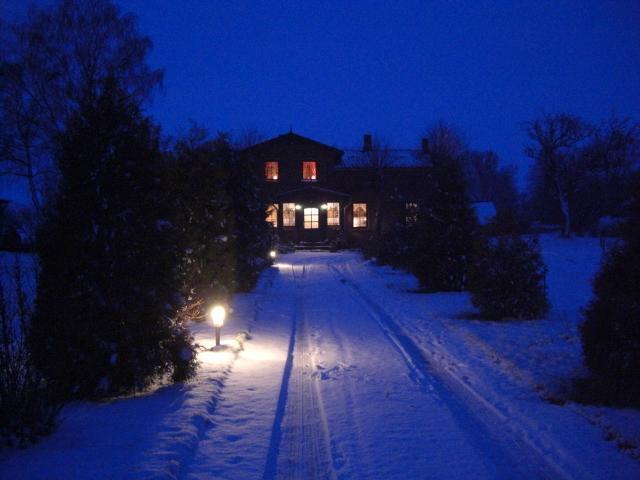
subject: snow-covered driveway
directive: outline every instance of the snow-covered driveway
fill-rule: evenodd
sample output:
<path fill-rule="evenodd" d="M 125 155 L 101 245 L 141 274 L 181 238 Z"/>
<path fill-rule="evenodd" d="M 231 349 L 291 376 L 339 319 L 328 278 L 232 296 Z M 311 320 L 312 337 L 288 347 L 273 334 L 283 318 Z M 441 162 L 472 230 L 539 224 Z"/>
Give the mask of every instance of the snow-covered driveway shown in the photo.
<path fill-rule="evenodd" d="M 513 479 L 617 479 L 640 478 L 640 463 L 610 438 L 622 439 L 607 421 L 610 411 L 545 401 L 546 387 L 536 375 L 547 362 L 526 364 L 532 352 L 503 352 L 499 343 L 491 343 L 490 331 L 524 346 L 556 334 L 554 313 L 548 320 L 507 324 L 464 320 L 460 315 L 470 308 L 467 294 L 414 294 L 414 277 L 364 261 L 358 252 L 301 252 L 281 256 L 275 266 L 264 273 L 255 292 L 235 296 L 234 311 L 223 331 L 223 343 L 232 345 L 237 331 L 251 332 L 242 350 L 200 351 L 201 366 L 197 378 L 188 384 L 166 387 L 148 395 L 104 404 L 82 403 L 66 407 L 59 431 L 24 452 L 0 452 L 0 479 L 130 478 L 183 479 Z M 210 325 L 200 323 L 193 326 L 198 343 L 206 348 L 213 343 Z M 638 421 L 637 412 L 625 412 L 630 421 Z M 560 350 L 560 360 L 570 351 Z"/>
<path fill-rule="evenodd" d="M 190 463 L 181 468 L 178 478 L 276 478 L 291 479 L 364 478 L 631 478 L 639 467 L 602 440 L 602 432 L 569 410 L 545 402 L 525 383 L 506 381 L 492 363 L 472 360 L 486 357 L 485 352 L 440 323 L 418 327 L 411 319 L 423 316 L 424 296 L 407 293 L 400 285 L 387 285 L 376 276 L 375 268 L 356 253 L 300 252 L 280 257 L 245 351 L 240 354 L 213 415 L 211 433 L 200 443 Z"/>
<path fill-rule="evenodd" d="M 266 477 L 283 478 L 447 478 L 501 478 L 525 476 L 532 472 L 518 466 L 510 448 L 495 442 L 487 442 L 485 428 L 433 378 L 424 359 L 408 348 L 384 323 L 379 314 L 358 292 L 342 273 L 344 264 L 354 262 L 354 255 L 299 253 L 282 259 L 278 266 L 283 273 L 290 268 L 292 283 L 289 291 L 297 297 L 295 348 L 278 448 L 272 451 L 267 461 Z"/>

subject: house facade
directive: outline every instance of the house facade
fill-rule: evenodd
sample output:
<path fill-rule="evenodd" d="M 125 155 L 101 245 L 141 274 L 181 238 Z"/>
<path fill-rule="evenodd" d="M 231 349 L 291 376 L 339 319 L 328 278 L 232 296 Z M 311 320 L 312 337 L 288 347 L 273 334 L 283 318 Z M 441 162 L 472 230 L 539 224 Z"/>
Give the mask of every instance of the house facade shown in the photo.
<path fill-rule="evenodd" d="M 413 221 L 418 207 L 415 195 L 422 187 L 426 168 L 420 151 L 406 150 L 373 149 L 371 135 L 365 135 L 361 149 L 342 150 L 290 132 L 255 145 L 245 150 L 258 178 L 262 179 L 266 201 L 267 219 L 282 243 L 321 245 L 340 241 L 355 244 L 367 238 L 376 230 L 385 231 L 398 221 Z"/>

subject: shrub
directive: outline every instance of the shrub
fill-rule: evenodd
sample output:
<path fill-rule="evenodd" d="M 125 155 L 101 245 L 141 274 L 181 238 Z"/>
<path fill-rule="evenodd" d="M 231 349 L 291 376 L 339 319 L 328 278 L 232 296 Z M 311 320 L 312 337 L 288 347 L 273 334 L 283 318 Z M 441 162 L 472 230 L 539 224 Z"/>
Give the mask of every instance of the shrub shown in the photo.
<path fill-rule="evenodd" d="M 625 245 L 610 250 L 603 265 L 594 282 L 594 297 L 584 311 L 586 320 L 581 327 L 582 341 L 586 364 L 596 374 L 622 378 L 636 381 L 640 380 L 640 251 Z"/>
<path fill-rule="evenodd" d="M 491 319 L 515 318 L 524 319 L 539 318 L 547 313 L 549 306 L 544 286 L 545 266 L 541 258 L 537 242 L 533 240 L 529 241 L 516 236 L 504 236 L 491 241 L 480 241 L 470 273 L 469 289 L 473 304 L 479 309 L 482 316 Z"/>
<path fill-rule="evenodd" d="M 12 272 L 2 271 L 3 280 L 13 280 L 0 284 L 0 442 L 5 445 L 24 447 L 31 443 L 35 443 L 38 437 L 48 434 L 53 430 L 59 409 L 59 405 L 51 401 L 49 389 L 41 376 L 34 366 L 25 339 L 31 315 L 31 304 L 24 288 L 22 270 L 17 259 Z M 10 289 L 6 284 L 12 284 Z"/>
<path fill-rule="evenodd" d="M 408 254 L 409 247 L 408 243 L 408 239 L 414 235 L 414 225 L 407 225 L 404 223 L 398 222 L 388 231 L 383 234 L 379 251 L 378 258 L 378 263 L 390 265 L 395 268 L 407 268 L 409 263 Z"/>
<path fill-rule="evenodd" d="M 594 282 L 594 296 L 584 311 L 585 321 L 581 326 L 581 338 L 586 364 L 595 375 L 595 382 L 606 386 L 606 397 L 625 403 L 639 401 L 635 397 L 640 390 L 640 221 L 640 176 L 635 179 L 635 194 L 630 204 L 628 219 L 624 228 L 624 243 L 610 250 Z"/>

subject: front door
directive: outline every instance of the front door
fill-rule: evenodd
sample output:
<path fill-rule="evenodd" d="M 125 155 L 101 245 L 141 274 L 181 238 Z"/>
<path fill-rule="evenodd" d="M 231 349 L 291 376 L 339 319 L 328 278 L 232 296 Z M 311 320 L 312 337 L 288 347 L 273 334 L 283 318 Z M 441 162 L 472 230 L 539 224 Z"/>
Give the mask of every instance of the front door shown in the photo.
<path fill-rule="evenodd" d="M 305 242 L 318 242 L 326 239 L 326 220 L 321 222 L 320 213 L 320 209 L 315 207 L 305 207 L 303 210 L 302 228 L 301 233 L 301 240 Z"/>

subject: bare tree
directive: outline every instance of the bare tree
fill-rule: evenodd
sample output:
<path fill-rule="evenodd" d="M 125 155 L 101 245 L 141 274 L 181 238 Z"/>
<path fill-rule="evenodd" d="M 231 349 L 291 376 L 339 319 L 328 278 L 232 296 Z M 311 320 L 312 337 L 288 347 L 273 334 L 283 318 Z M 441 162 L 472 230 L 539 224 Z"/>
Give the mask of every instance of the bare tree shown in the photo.
<path fill-rule="evenodd" d="M 3 47 L 0 51 L 0 152 L 3 165 L 1 174 L 18 176 L 27 179 L 34 207 L 39 210 L 41 206 L 41 177 L 55 173 L 52 160 L 57 138 L 82 101 L 98 97 L 108 76 L 115 77 L 126 93 L 138 104 L 147 101 L 164 76 L 162 70 L 152 69 L 145 62 L 152 45 L 151 40 L 138 32 L 135 16 L 123 13 L 109 0 L 63 0 L 54 6 L 43 8 L 32 7 L 25 21 L 4 29 Z"/>
<path fill-rule="evenodd" d="M 463 166 L 468 187 L 469 196 L 472 201 L 492 201 L 498 210 L 511 210 L 515 208 L 518 202 L 518 193 L 514 178 L 517 169 L 513 166 L 499 166 L 499 158 L 493 151 L 477 151 L 471 150 L 464 155 Z"/>
<path fill-rule="evenodd" d="M 235 148 L 240 149 L 244 149 L 250 147 L 259 143 L 265 140 L 266 136 L 261 131 L 254 127 L 245 127 L 235 134 L 233 144 Z"/>
<path fill-rule="evenodd" d="M 571 216 L 570 201 L 571 195 L 576 185 L 576 172 L 579 160 L 580 150 L 592 130 L 581 118 L 565 113 L 553 115 L 547 115 L 526 124 L 525 130 L 533 144 L 526 147 L 525 153 L 534 160 L 545 182 L 552 188 L 555 198 L 559 205 L 563 220 L 562 236 L 567 237 L 571 236 Z"/>
<path fill-rule="evenodd" d="M 454 159 L 459 160 L 468 149 L 466 141 L 456 127 L 441 120 L 428 129 L 425 138 L 428 149 L 428 158 L 433 161 L 440 159 Z"/>

